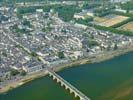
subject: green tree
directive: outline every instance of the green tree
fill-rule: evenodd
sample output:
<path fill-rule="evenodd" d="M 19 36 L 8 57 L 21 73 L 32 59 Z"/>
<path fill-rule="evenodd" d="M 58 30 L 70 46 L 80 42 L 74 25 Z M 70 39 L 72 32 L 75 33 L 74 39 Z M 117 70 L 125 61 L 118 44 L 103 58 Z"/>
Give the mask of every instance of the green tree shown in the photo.
<path fill-rule="evenodd" d="M 65 58 L 64 52 L 58 52 L 58 57 L 61 59 Z"/>
<path fill-rule="evenodd" d="M 31 52 L 31 56 L 36 57 L 37 55 L 37 53 L 35 52 Z"/>
<path fill-rule="evenodd" d="M 26 71 L 22 70 L 20 74 L 23 76 L 25 76 L 27 74 Z"/>
<path fill-rule="evenodd" d="M 118 48 L 117 44 L 115 42 L 114 50 L 117 50 Z"/>
<path fill-rule="evenodd" d="M 29 21 L 25 19 L 24 20 L 22 24 L 26 26 L 31 27 L 32 26 L 30 22 L 31 21 Z"/>
<path fill-rule="evenodd" d="M 10 71 L 11 76 L 15 76 L 19 74 L 20 72 L 19 71 L 15 69 L 11 69 L 11 73 Z"/>

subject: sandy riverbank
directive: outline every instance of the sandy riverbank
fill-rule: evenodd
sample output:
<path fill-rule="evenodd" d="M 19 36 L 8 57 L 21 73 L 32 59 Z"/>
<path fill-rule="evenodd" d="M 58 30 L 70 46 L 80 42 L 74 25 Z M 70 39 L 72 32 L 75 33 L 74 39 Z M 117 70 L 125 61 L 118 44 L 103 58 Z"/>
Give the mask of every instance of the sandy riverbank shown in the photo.
<path fill-rule="evenodd" d="M 95 57 L 89 57 L 77 60 L 67 64 L 63 64 L 58 66 L 59 67 L 54 67 L 53 71 L 54 69 L 56 72 L 61 70 L 65 68 L 72 67 L 76 67 L 74 66 L 88 63 L 94 63 L 103 61 L 111 59 L 115 57 L 126 53 L 129 52 L 133 51 L 133 46 L 130 46 L 130 48 L 126 48 L 125 50 L 125 48 L 116 50 L 117 51 L 106 52 L 99 54 Z M 28 82 L 44 76 L 47 75 L 46 71 L 42 71 L 42 72 L 35 73 L 30 75 L 25 76 L 23 79 L 13 82 L 0 89 L 0 93 L 4 93 L 8 92 L 8 91 L 18 87 Z"/>

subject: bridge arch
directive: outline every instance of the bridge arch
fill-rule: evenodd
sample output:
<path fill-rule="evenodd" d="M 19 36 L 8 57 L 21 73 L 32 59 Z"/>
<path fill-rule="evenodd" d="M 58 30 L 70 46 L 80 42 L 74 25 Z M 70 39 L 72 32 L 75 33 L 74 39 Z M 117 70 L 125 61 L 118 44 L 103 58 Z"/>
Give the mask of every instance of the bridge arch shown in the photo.
<path fill-rule="evenodd" d="M 69 92 L 70 92 L 70 88 L 65 89 Z"/>
<path fill-rule="evenodd" d="M 70 88 L 70 94 L 74 96 L 75 96 L 74 90 L 73 92 Z"/>
<path fill-rule="evenodd" d="M 53 80 L 57 82 L 59 80 L 57 78 L 53 78 L 55 79 Z"/>
<path fill-rule="evenodd" d="M 84 99 L 80 99 L 82 98 L 78 95 L 76 98 L 76 100 L 82 100 Z"/>

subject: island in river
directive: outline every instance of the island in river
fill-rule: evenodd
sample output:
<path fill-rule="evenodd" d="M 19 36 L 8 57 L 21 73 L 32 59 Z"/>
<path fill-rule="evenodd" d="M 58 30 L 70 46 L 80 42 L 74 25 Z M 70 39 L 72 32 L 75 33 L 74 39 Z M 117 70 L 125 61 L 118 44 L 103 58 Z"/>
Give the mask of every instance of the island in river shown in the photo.
<path fill-rule="evenodd" d="M 132 52 L 116 57 L 112 59 L 101 62 L 91 64 L 75 65 L 77 67 L 73 67 L 65 69 L 57 73 L 59 74 L 59 75 L 76 87 L 93 100 L 133 100 L 133 52 Z M 50 78 L 46 76 L 27 83 L 22 86 L 0 95 L 0 100 L 75 100 L 74 96 L 70 95 L 68 91 L 65 90 L 59 85 Z"/>

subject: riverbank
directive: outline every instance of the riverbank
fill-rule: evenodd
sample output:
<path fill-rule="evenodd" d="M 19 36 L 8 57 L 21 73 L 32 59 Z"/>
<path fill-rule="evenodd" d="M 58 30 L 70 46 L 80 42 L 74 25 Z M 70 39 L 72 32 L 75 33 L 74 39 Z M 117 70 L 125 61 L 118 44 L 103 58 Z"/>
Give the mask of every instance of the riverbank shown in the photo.
<path fill-rule="evenodd" d="M 128 47 L 130 48 L 126 48 L 115 50 L 117 51 L 106 52 L 98 54 L 96 55 L 98 56 L 93 57 L 89 57 L 82 59 L 77 60 L 67 64 L 62 64 L 57 67 L 53 67 L 55 68 L 52 70 L 56 71 L 56 72 L 61 70 L 65 68 L 72 67 L 76 67 L 74 66 L 88 63 L 94 63 L 103 61 L 111 59 L 115 57 L 116 56 L 118 56 L 126 53 L 129 52 L 133 51 L 133 46 Z M 0 89 L 0 93 L 4 93 L 8 92 L 8 91 L 18 87 L 28 82 L 36 79 L 37 78 L 42 77 L 46 75 L 47 75 L 46 71 L 42 71 L 42 72 L 35 73 L 30 75 L 25 76 L 23 79 L 16 81 Z"/>
<path fill-rule="evenodd" d="M 57 72 L 58 71 L 62 70 L 69 67 L 76 67 L 76 65 L 80 65 L 90 63 L 98 63 L 104 61 L 109 60 L 115 57 L 122 55 L 126 53 L 131 52 L 133 51 L 133 46 L 132 46 L 128 48 L 117 49 L 119 50 L 113 51 L 105 52 L 98 54 L 94 57 L 94 56 L 81 59 L 75 61 L 68 64 L 63 65 L 63 64 L 53 69 L 53 70 Z"/>

